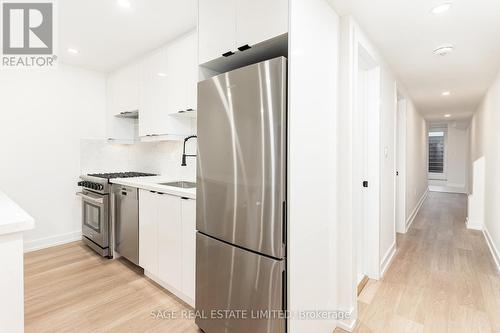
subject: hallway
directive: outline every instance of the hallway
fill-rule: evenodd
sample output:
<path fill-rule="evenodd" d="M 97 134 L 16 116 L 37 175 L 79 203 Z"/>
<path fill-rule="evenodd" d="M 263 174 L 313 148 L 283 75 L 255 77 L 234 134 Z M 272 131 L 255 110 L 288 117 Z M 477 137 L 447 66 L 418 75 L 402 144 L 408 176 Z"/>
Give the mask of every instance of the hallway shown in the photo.
<path fill-rule="evenodd" d="M 442 332 L 500 332 L 500 276 L 497 271 L 486 242 L 481 232 L 465 229 L 466 205 L 466 196 L 461 194 L 429 192 L 428 198 L 420 210 L 408 233 L 397 235 L 397 245 L 398 251 L 393 263 L 382 280 L 369 282 L 358 299 L 359 313 L 359 324 L 354 332 Z"/>

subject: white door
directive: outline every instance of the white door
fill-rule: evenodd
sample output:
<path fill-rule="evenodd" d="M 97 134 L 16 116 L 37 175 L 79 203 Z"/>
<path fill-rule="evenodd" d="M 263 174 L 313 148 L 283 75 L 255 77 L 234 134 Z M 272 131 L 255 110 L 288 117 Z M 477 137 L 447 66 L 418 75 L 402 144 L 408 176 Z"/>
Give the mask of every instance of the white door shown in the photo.
<path fill-rule="evenodd" d="M 380 68 L 364 49 L 360 47 L 359 66 L 357 73 L 356 98 L 356 110 L 353 121 L 355 125 L 353 136 L 353 173 L 355 182 L 354 187 L 354 205 L 353 216 L 355 232 L 356 252 L 356 262 L 359 281 L 364 276 L 377 279 L 379 275 L 379 263 L 380 205 L 380 166 L 381 160 L 380 137 Z"/>
<path fill-rule="evenodd" d="M 199 63 L 202 64 L 220 57 L 225 53 L 230 51 L 235 52 L 236 28 L 236 0 L 199 0 L 198 30 L 199 34 Z"/>
<path fill-rule="evenodd" d="M 196 240 L 196 201 L 192 199 L 182 199 L 181 202 L 182 228 L 182 292 L 187 296 L 194 300 L 195 296 L 195 272 Z"/>
<path fill-rule="evenodd" d="M 236 47 L 240 47 L 246 45 L 252 46 L 261 42 L 283 34 L 288 31 L 288 0 L 237 0 L 236 39 Z"/>
<path fill-rule="evenodd" d="M 158 267 L 158 277 L 164 282 L 176 289 L 181 291 L 182 285 L 182 267 L 181 263 L 182 259 L 182 244 L 181 207 L 180 198 L 175 196 L 164 194 L 156 194 L 159 198 L 158 205 L 159 209 L 158 220 L 158 258 L 159 262 Z"/>
<path fill-rule="evenodd" d="M 156 194 L 146 190 L 139 190 L 139 266 L 154 275 L 158 275 L 158 199 Z"/>

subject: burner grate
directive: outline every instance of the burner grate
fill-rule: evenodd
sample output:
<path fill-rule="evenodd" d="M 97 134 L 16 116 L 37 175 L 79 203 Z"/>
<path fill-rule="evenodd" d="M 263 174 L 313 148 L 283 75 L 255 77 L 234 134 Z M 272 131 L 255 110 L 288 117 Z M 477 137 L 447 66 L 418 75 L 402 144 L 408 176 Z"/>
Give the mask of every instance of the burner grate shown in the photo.
<path fill-rule="evenodd" d="M 156 176 L 156 174 L 149 173 L 135 172 L 118 172 L 114 173 L 103 173 L 89 174 L 88 176 L 107 179 L 122 178 L 142 177 L 151 176 Z"/>

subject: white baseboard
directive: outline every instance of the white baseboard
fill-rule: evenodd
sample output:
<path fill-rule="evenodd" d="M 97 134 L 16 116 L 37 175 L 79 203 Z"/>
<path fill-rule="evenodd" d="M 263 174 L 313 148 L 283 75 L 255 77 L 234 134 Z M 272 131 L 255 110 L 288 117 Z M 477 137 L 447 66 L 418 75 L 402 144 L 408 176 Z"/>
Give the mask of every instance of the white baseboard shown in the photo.
<path fill-rule="evenodd" d="M 340 319 L 337 322 L 337 327 L 349 332 L 353 332 L 356 326 L 357 322 L 357 315 L 355 315 L 355 308 L 353 308 L 347 313 L 350 313 L 350 318 Z"/>
<path fill-rule="evenodd" d="M 144 270 L 144 275 L 151 279 L 152 280 L 163 288 L 167 290 L 184 302 L 186 303 L 190 306 L 194 308 L 195 307 L 195 303 L 194 299 L 186 295 L 182 292 L 176 288 L 170 285 L 159 278 L 154 274 L 146 270 Z"/>
<path fill-rule="evenodd" d="M 382 278 L 386 272 L 393 260 L 395 256 L 396 252 L 396 242 L 394 242 L 384 256 L 380 265 L 380 278 Z"/>
<path fill-rule="evenodd" d="M 75 241 L 81 240 L 81 231 L 77 231 L 69 233 L 53 236 L 24 242 L 24 253 L 29 252 L 51 247 L 64 244 Z"/>
<path fill-rule="evenodd" d="M 500 253 L 496 247 L 486 227 L 485 226 L 482 230 L 487 243 L 489 248 L 497 267 L 497 271 L 500 272 Z"/>
<path fill-rule="evenodd" d="M 429 188 L 428 187 L 419 200 L 419 201 L 412 212 L 408 218 L 406 222 L 406 231 L 404 232 L 407 232 L 411 226 L 420 209 L 424 202 L 429 192 Z"/>

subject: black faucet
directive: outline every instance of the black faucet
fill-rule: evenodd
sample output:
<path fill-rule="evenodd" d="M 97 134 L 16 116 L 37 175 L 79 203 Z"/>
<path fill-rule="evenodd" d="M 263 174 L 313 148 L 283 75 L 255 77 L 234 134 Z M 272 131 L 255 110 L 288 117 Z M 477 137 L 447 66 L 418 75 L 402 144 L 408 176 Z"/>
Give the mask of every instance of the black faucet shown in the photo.
<path fill-rule="evenodd" d="M 183 153 L 182 157 L 181 166 L 187 166 L 186 161 L 186 157 L 195 157 L 198 155 L 189 155 L 185 153 L 186 147 L 186 142 L 193 138 L 197 138 L 197 136 L 196 135 L 193 135 L 189 136 L 184 139 L 183 148 Z"/>

